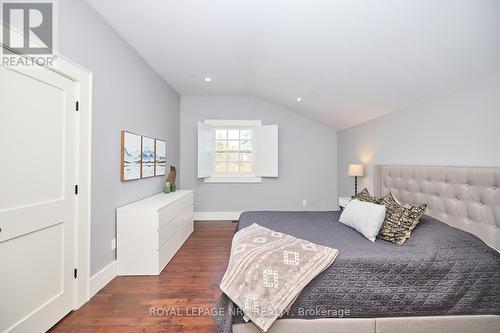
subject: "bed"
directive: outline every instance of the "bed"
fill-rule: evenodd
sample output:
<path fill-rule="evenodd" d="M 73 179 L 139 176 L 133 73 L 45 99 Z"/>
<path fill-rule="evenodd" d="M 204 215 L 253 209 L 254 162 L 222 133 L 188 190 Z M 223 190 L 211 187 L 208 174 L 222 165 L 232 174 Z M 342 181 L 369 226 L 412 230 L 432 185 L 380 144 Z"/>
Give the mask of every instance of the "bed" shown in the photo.
<path fill-rule="evenodd" d="M 499 248 L 500 200 L 500 168 L 419 167 L 413 166 L 375 166 L 374 171 L 375 194 L 382 195 L 391 191 L 402 201 L 412 203 L 427 202 L 430 207 L 411 237 L 402 247 L 386 241 L 370 242 L 354 230 L 337 222 L 341 212 L 246 212 L 241 215 L 238 230 L 253 223 L 323 245 L 339 249 L 339 254 L 333 265 L 315 278 L 300 294 L 288 313 L 274 323 L 269 332 L 399 332 L 404 328 L 404 332 L 498 332 L 500 328 L 500 255 L 495 248 Z M 215 318 L 219 333 L 232 331 L 236 333 L 259 332 L 252 323 L 245 323 L 241 316 L 231 314 L 234 304 L 223 294 L 218 307 L 225 309 Z"/>

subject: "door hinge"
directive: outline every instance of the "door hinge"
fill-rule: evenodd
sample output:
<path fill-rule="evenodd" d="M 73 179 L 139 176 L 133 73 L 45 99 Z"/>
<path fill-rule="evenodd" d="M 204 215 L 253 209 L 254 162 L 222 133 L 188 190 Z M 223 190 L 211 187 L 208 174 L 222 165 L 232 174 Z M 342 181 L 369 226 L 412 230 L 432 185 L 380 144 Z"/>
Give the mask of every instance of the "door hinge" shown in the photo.
<path fill-rule="evenodd" d="M 75 185 L 75 195 L 78 195 L 78 185 Z"/>
<path fill-rule="evenodd" d="M 75 110 L 78 111 L 79 111 L 79 101 L 76 101 Z"/>
<path fill-rule="evenodd" d="M 74 278 L 76 279 L 78 275 L 78 272 L 76 267 L 74 270 Z"/>

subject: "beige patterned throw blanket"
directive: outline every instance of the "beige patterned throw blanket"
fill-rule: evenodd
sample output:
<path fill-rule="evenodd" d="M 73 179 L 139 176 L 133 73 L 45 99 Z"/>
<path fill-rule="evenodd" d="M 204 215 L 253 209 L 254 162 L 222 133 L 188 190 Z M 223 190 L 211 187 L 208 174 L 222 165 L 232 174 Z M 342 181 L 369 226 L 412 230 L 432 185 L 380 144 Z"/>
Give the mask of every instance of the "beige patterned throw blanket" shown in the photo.
<path fill-rule="evenodd" d="M 272 323 L 284 313 L 293 303 L 304 287 L 315 277 L 331 265 L 338 254 L 338 250 L 319 245 L 278 232 L 271 230 L 254 223 L 236 233 L 233 239 L 230 259 L 227 270 L 220 284 L 221 289 L 243 312 L 247 318 L 253 321 L 263 332 L 267 332 Z"/>

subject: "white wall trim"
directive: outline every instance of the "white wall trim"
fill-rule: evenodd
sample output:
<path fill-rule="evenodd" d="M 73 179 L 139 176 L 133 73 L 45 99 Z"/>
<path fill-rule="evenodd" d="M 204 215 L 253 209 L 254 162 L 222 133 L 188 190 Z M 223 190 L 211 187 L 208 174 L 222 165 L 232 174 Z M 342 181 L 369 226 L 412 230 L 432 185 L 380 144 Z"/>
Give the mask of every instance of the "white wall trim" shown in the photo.
<path fill-rule="evenodd" d="M 117 276 L 117 261 L 115 260 L 102 269 L 90 278 L 89 294 L 90 298 L 92 297 Z"/>
<path fill-rule="evenodd" d="M 240 214 L 243 212 L 239 211 L 235 212 L 228 211 L 230 212 L 207 212 L 195 211 L 194 214 L 194 220 L 197 221 L 208 221 L 227 220 L 234 221 L 239 220 Z"/>

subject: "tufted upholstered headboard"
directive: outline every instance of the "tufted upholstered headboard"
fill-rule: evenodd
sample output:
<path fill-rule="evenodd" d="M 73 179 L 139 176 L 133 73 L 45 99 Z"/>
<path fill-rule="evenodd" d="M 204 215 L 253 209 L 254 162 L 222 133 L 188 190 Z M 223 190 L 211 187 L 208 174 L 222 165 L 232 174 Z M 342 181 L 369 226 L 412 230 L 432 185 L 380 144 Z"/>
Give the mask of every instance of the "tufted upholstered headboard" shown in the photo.
<path fill-rule="evenodd" d="M 375 193 L 379 197 L 391 192 L 403 203 L 428 203 L 426 214 L 453 226 L 471 233 L 477 236 L 490 246 L 499 250 L 500 246 L 500 168 L 472 167 L 411 166 L 381 165 L 376 165 L 374 169 Z"/>

